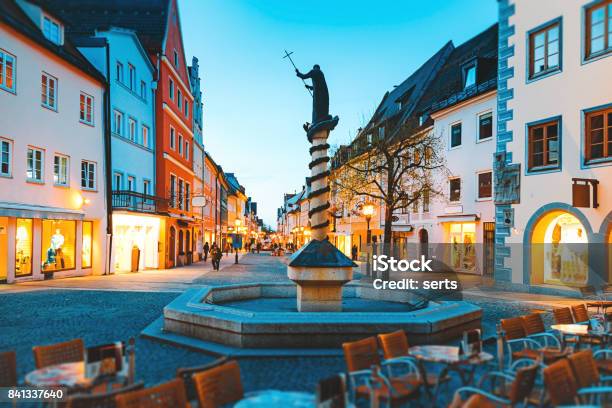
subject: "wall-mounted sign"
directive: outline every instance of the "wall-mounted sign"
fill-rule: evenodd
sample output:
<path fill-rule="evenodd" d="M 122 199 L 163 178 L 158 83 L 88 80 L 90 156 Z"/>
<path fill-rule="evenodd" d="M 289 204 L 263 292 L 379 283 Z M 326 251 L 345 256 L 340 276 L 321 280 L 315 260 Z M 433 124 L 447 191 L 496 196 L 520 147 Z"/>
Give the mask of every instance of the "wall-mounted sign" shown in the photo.
<path fill-rule="evenodd" d="M 572 178 L 572 204 L 574 207 L 587 208 L 591 208 L 591 188 L 592 190 L 592 208 L 597 208 L 599 207 L 597 191 L 599 181 L 595 179 Z"/>

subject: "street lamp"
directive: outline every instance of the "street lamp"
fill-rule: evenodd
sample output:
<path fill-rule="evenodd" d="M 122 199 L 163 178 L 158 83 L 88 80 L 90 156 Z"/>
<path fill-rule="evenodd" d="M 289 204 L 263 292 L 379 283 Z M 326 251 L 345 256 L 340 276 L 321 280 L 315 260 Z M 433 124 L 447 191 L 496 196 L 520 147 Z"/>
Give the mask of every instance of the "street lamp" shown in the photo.
<path fill-rule="evenodd" d="M 366 220 L 367 226 L 367 232 L 366 243 L 369 244 L 371 243 L 371 237 L 370 222 L 375 210 L 373 205 L 371 204 L 364 204 L 362 208 L 362 213 Z"/>
<path fill-rule="evenodd" d="M 236 239 L 238 239 L 238 236 L 241 224 L 241 220 L 238 218 L 236 218 L 235 221 L 235 231 Z M 238 248 L 236 243 L 235 250 L 235 264 L 238 264 Z"/>

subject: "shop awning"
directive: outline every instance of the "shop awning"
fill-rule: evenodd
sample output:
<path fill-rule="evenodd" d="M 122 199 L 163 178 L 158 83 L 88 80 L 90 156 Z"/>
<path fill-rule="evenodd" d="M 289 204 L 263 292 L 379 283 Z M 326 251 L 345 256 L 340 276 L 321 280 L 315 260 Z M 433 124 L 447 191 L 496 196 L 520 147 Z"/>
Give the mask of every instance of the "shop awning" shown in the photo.
<path fill-rule="evenodd" d="M 441 223 L 449 222 L 475 222 L 480 220 L 480 214 L 449 214 L 447 215 L 440 215 L 437 217 Z"/>
<path fill-rule="evenodd" d="M 0 202 L 0 216 L 23 218 L 59 219 L 62 220 L 84 220 L 85 212 L 81 210 L 75 210 L 63 208 L 16 203 L 4 202 Z"/>

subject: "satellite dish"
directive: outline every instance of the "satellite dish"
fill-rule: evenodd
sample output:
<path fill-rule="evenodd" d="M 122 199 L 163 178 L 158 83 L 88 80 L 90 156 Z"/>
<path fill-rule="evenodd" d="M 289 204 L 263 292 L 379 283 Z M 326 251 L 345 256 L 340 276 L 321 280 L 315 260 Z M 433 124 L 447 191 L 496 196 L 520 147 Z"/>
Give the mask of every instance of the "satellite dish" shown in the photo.
<path fill-rule="evenodd" d="M 208 204 L 208 200 L 207 197 L 203 196 L 193 196 L 191 200 L 191 203 L 193 207 L 204 207 Z"/>

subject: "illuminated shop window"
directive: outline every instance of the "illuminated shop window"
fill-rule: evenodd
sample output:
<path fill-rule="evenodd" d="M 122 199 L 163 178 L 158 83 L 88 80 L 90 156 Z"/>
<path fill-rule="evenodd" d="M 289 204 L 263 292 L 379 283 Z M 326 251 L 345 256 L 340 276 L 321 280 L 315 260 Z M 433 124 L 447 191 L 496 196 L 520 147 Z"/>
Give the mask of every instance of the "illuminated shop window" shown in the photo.
<path fill-rule="evenodd" d="M 18 218 L 16 221 L 16 240 L 15 277 L 29 275 L 32 273 L 32 232 L 33 223 L 31 219 L 24 219 Z"/>
<path fill-rule="evenodd" d="M 66 220 L 42 220 L 42 243 L 41 248 L 42 272 L 66 270 L 75 268 L 75 252 L 76 230 L 76 221 Z"/>
<path fill-rule="evenodd" d="M 83 221 L 82 248 L 82 269 L 91 268 L 92 264 L 92 251 L 93 229 L 93 222 L 89 221 Z"/>
<path fill-rule="evenodd" d="M 473 270 L 476 264 L 475 243 L 475 236 L 476 228 L 475 223 L 450 223 L 450 230 L 451 256 L 451 265 L 454 269 L 461 270 Z"/>

